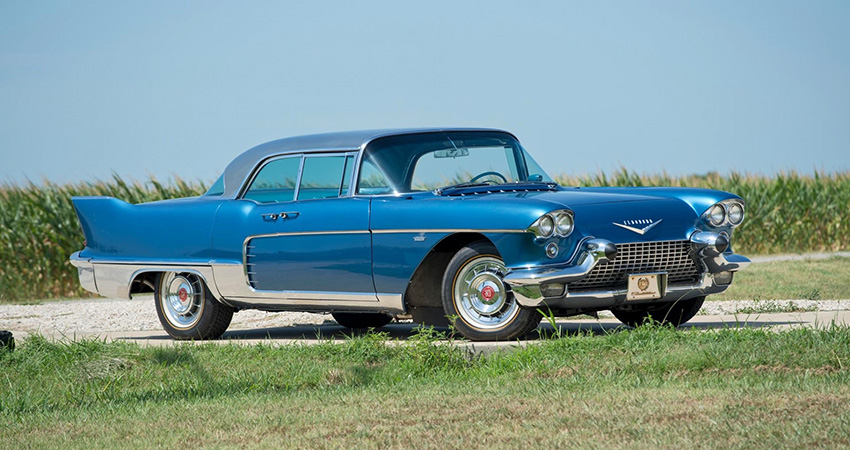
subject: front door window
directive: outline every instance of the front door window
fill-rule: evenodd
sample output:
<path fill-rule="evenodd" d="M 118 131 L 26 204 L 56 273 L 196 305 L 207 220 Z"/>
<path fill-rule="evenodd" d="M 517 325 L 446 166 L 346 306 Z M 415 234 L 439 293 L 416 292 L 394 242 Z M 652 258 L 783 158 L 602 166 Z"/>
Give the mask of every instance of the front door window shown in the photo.
<path fill-rule="evenodd" d="M 335 198 L 339 196 L 342 186 L 345 172 L 346 158 L 345 154 L 337 156 L 306 156 L 298 192 L 298 200 L 304 200 L 326 198 Z"/>

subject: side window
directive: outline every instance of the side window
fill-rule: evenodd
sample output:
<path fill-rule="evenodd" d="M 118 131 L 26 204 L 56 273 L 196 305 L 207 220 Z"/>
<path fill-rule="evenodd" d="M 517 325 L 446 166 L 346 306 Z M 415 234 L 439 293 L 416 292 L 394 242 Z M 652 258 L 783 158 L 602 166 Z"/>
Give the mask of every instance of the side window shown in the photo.
<path fill-rule="evenodd" d="M 203 196 L 219 196 L 223 195 L 224 191 L 224 175 L 222 174 L 214 183 L 208 190 Z"/>
<path fill-rule="evenodd" d="M 392 189 L 390 188 L 389 183 L 386 178 L 370 160 L 364 160 L 361 166 L 359 177 L 359 182 L 357 188 L 357 193 L 369 195 L 389 193 Z"/>
<path fill-rule="evenodd" d="M 296 182 L 301 161 L 301 157 L 289 157 L 272 161 L 266 164 L 255 177 L 243 198 L 263 203 L 286 202 L 294 200 Z"/>
<path fill-rule="evenodd" d="M 320 156 L 306 157 L 305 161 L 298 194 L 298 200 L 303 200 L 325 198 L 334 198 L 339 196 L 342 188 L 342 181 L 345 170 L 345 165 L 346 155 L 338 156 Z"/>
<path fill-rule="evenodd" d="M 350 155 L 346 157 L 344 175 L 343 173 L 342 185 L 340 189 L 339 195 L 341 196 L 348 193 L 347 192 L 349 188 L 349 183 L 352 176 L 354 163 L 354 156 Z"/>

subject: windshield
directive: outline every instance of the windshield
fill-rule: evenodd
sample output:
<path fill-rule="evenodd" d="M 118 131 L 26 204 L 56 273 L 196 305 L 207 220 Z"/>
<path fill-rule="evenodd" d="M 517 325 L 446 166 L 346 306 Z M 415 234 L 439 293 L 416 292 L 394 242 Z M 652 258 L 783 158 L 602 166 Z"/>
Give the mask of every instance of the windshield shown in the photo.
<path fill-rule="evenodd" d="M 488 184 L 492 185 L 525 182 L 552 182 L 550 178 L 510 134 L 498 132 L 447 132 L 397 136 L 380 139 L 370 144 L 365 151 L 359 178 L 358 194 L 376 194 L 433 190 L 450 186 Z"/>

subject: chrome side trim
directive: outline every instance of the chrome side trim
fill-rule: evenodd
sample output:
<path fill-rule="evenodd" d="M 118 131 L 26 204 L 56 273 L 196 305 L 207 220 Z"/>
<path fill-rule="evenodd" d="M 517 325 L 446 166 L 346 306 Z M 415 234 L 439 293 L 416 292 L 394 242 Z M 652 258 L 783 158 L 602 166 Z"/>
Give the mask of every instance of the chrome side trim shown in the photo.
<path fill-rule="evenodd" d="M 234 263 L 212 262 L 211 267 L 216 288 L 221 294 L 225 301 L 231 300 L 243 307 L 264 309 L 294 307 L 300 307 L 311 310 L 338 310 L 347 308 L 354 309 L 382 310 L 391 313 L 404 313 L 404 306 L 401 294 L 391 293 L 362 293 L 307 291 L 273 291 L 255 290 L 249 286 L 245 277 L 242 264 Z"/>
<path fill-rule="evenodd" d="M 360 310 L 381 311 L 393 314 L 400 314 L 405 312 L 402 293 L 361 293 L 305 291 L 254 291 L 245 283 L 241 264 L 233 263 L 212 262 L 208 264 L 176 264 L 157 262 L 94 262 L 89 258 L 80 258 L 78 252 L 71 256 L 71 263 L 80 270 L 83 287 L 92 292 L 107 297 L 130 298 L 130 287 L 134 279 L 140 274 L 150 272 L 186 272 L 195 274 L 203 279 L 211 293 L 221 302 L 233 306 L 238 303 L 242 307 L 265 309 L 283 308 L 321 311 L 342 310 Z"/>
<path fill-rule="evenodd" d="M 211 267 L 207 265 L 186 265 L 151 262 L 143 263 L 114 263 L 108 262 L 104 263 L 91 261 L 91 267 L 96 289 L 91 291 L 103 296 L 130 299 L 130 288 L 134 279 L 140 274 L 148 272 L 186 272 L 195 274 L 202 278 L 212 293 L 217 299 L 221 299 L 221 294 L 216 290 Z"/>
<path fill-rule="evenodd" d="M 369 230 L 335 230 L 333 231 L 321 231 L 299 232 L 285 232 L 262 234 L 250 236 L 243 241 L 243 252 L 245 244 L 251 240 L 257 238 L 288 236 L 322 235 L 333 235 L 356 234 L 368 234 Z"/>
<path fill-rule="evenodd" d="M 375 234 L 389 234 L 412 233 L 460 233 L 464 232 L 485 233 L 525 233 L 529 230 L 511 229 L 380 229 L 376 230 L 374 228 L 371 232 Z"/>

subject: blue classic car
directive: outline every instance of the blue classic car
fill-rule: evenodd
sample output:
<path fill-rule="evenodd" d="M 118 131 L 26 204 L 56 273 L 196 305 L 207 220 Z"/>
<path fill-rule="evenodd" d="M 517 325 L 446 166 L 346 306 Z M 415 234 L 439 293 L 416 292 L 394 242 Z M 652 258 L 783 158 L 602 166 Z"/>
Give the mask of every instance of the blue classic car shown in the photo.
<path fill-rule="evenodd" d="M 77 197 L 73 200 L 86 240 L 85 249 L 70 256 L 84 288 L 104 296 L 123 297 L 152 292 L 161 324 L 174 339 L 213 339 L 225 333 L 234 312 L 244 309 L 328 312 L 343 326 L 354 328 L 382 327 L 394 318 L 429 324 L 450 325 L 471 340 L 502 340 L 519 338 L 537 327 L 542 313 L 566 316 L 609 310 L 622 322 L 634 326 L 649 318 L 678 326 L 695 316 L 707 295 L 724 291 L 750 260 L 732 252 L 731 234 L 744 218 L 744 201 L 733 194 L 711 190 L 676 188 L 599 188 L 567 187 L 556 184 L 509 132 L 489 129 L 408 129 L 331 133 L 287 138 L 256 146 L 237 157 L 203 196 L 133 205 L 111 197 Z"/>

